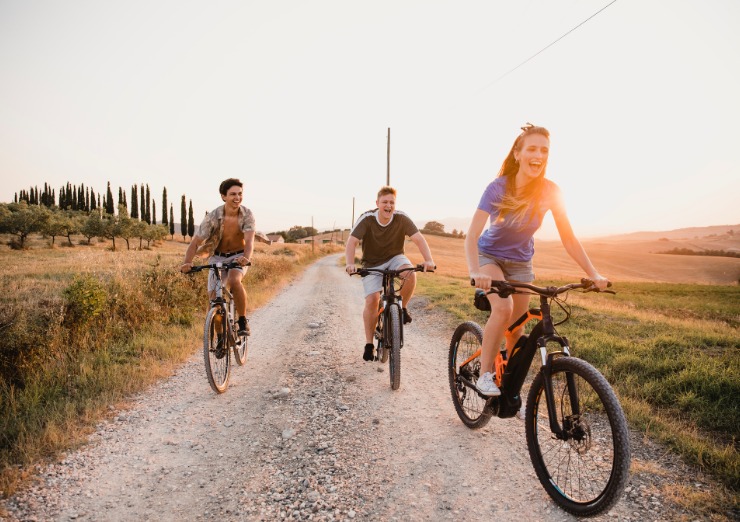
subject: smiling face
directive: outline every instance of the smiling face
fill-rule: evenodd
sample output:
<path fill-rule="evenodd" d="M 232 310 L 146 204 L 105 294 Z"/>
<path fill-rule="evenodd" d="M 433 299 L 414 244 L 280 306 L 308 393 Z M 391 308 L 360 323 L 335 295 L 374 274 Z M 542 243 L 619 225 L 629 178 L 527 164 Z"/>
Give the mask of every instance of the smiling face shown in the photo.
<path fill-rule="evenodd" d="M 384 224 L 390 221 L 395 210 L 396 198 L 394 194 L 383 194 L 376 200 L 376 204 L 378 208 L 378 214 L 380 221 Z"/>
<path fill-rule="evenodd" d="M 230 187 L 227 191 L 226 195 L 221 195 L 223 201 L 228 209 L 234 210 L 238 210 L 239 207 L 242 201 L 243 193 L 242 189 L 239 185 L 235 185 Z"/>
<path fill-rule="evenodd" d="M 533 133 L 524 137 L 522 145 L 519 150 L 514 152 L 514 156 L 519 164 L 519 169 L 517 175 L 517 181 L 524 183 L 530 182 L 538 177 L 543 173 L 547 163 L 549 152 L 550 143 L 548 138 L 541 134 Z"/>

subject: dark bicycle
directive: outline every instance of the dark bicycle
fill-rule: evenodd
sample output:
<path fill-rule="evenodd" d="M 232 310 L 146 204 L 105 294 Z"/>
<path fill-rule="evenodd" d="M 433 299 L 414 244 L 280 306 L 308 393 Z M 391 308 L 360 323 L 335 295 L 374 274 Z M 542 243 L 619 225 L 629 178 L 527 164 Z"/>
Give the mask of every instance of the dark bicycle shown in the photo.
<path fill-rule="evenodd" d="M 212 389 L 219 394 L 226 391 L 231 369 L 229 351 L 233 350 L 234 358 L 240 366 L 246 363 L 248 348 L 247 336 L 237 335 L 238 327 L 235 313 L 233 297 L 230 291 L 223 283 L 223 277 L 229 269 L 238 268 L 243 266 L 236 262 L 224 263 L 217 263 L 191 267 L 190 273 L 206 270 L 211 270 L 215 274 L 216 280 L 215 298 L 210 301 L 210 307 L 207 313 L 204 328 L 204 339 L 203 352 L 207 378 Z"/>
<path fill-rule="evenodd" d="M 458 326 L 452 337 L 449 353 L 449 384 L 456 412 L 465 425 L 473 429 L 483 427 L 494 414 L 502 418 L 513 417 L 521 408 L 520 392 L 536 353 L 541 353 L 541 366 L 530 385 L 524 416 L 527 445 L 531 460 L 541 484 L 553 500 L 565 510 L 579 516 L 592 516 L 611 508 L 620 497 L 628 480 L 631 456 L 627 424 L 619 401 L 607 380 L 595 368 L 585 361 L 571 356 L 568 339 L 557 334 L 555 327 L 567 321 L 571 310 L 565 306 L 564 297 L 570 290 L 598 291 L 591 280 L 584 279 L 578 284 L 574 283 L 559 287 L 540 287 L 525 283 L 493 281 L 491 291 L 476 290 L 475 305 L 480 310 L 491 311 L 487 293 L 495 293 L 504 298 L 516 293 L 529 293 L 539 295 L 540 307 L 531 309 L 509 327 L 506 332 L 507 337 L 531 320 L 540 320 L 529 333 L 519 337 L 509 355 L 503 347 L 495 358 L 495 381 L 501 391 L 501 396 L 489 397 L 479 394 L 475 385 L 481 373 L 480 360 L 483 331 L 477 323 L 466 322 Z M 565 313 L 565 319 L 553 325 L 550 302 L 556 302 Z M 556 345 L 556 349 L 548 351 L 548 344 Z"/>
<path fill-rule="evenodd" d="M 379 273 L 383 276 L 382 288 L 377 318 L 377 324 L 374 335 L 377 342 L 376 359 L 383 363 L 389 360 L 389 372 L 391 389 L 396 390 L 400 387 L 401 367 L 401 358 L 400 351 L 403 345 L 403 327 L 402 300 L 399 292 L 403 284 L 402 282 L 396 290 L 395 279 L 399 277 L 406 272 L 412 271 L 416 272 L 424 271 L 424 265 L 418 265 L 414 267 L 408 267 L 397 270 L 366 268 L 358 269 L 354 274 L 364 277 L 372 273 Z M 427 269 L 426 272 L 434 272 Z"/>

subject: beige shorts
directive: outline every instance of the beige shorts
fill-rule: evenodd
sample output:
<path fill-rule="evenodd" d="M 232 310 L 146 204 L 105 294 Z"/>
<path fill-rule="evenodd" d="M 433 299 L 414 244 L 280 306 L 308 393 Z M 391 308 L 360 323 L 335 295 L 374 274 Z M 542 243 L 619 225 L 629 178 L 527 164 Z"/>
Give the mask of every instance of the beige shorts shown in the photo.
<path fill-rule="evenodd" d="M 382 284 L 383 278 L 382 274 L 376 273 L 372 273 L 362 278 L 365 297 L 382 290 Z M 398 270 L 403 266 L 414 266 L 405 255 L 401 254 L 394 257 L 385 263 L 372 267 L 367 267 L 365 268 Z"/>
<path fill-rule="evenodd" d="M 243 256 L 243 252 L 239 252 L 237 253 L 232 253 L 230 256 L 226 257 L 214 254 L 209 259 L 209 264 L 218 263 L 228 263 L 234 261 L 238 258 Z M 208 280 L 208 292 L 210 293 L 216 291 L 216 276 L 214 271 L 210 269 Z M 243 276 L 247 272 L 247 267 L 240 267 L 231 269 L 241 272 Z M 221 273 L 222 282 L 229 271 L 222 268 Z"/>

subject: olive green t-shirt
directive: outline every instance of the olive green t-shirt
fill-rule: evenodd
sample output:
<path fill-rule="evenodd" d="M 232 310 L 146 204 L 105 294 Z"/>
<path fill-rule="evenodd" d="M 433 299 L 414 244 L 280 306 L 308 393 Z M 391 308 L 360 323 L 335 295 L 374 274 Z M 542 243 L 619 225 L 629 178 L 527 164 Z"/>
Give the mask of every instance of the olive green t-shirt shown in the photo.
<path fill-rule="evenodd" d="M 378 208 L 361 214 L 350 234 L 362 242 L 362 267 L 373 267 L 383 264 L 397 255 L 404 253 L 404 249 L 406 236 L 412 236 L 419 231 L 411 219 L 403 212 L 396 210 L 393 215 L 390 222 L 385 226 L 380 224 L 378 220 Z"/>

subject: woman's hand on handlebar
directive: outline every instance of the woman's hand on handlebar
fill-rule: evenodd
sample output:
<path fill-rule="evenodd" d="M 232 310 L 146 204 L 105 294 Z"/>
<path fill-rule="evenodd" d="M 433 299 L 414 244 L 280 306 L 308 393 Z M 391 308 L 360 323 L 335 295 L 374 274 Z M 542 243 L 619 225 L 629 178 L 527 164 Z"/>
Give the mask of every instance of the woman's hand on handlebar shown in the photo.
<path fill-rule="evenodd" d="M 436 268 L 436 266 L 433 260 L 426 261 L 426 259 L 420 266 L 422 267 L 422 271 L 425 272 L 430 271 L 428 272 L 433 272 Z"/>
<path fill-rule="evenodd" d="M 483 290 L 488 291 L 491 289 L 491 284 L 492 278 L 488 275 L 481 272 L 470 273 L 471 283 L 475 285 L 475 287 Z"/>
<path fill-rule="evenodd" d="M 594 285 L 598 291 L 602 291 L 606 290 L 609 285 L 610 287 L 610 282 L 605 278 L 598 274 L 596 276 L 589 279 L 594 283 Z"/>
<path fill-rule="evenodd" d="M 186 274 L 190 272 L 193 265 L 189 262 L 186 262 L 181 265 L 180 270 L 182 273 Z"/>
<path fill-rule="evenodd" d="M 347 273 L 347 274 L 351 276 L 353 274 L 357 271 L 356 269 L 356 265 L 354 264 L 347 264 L 345 270 Z"/>

